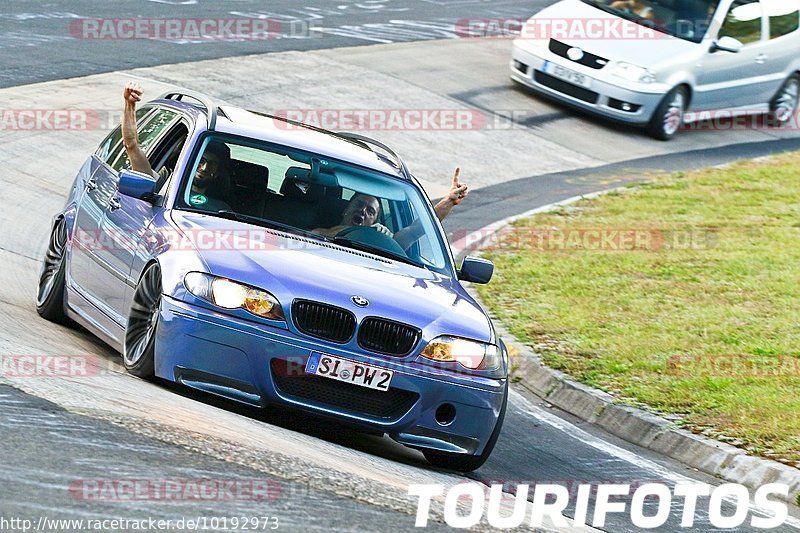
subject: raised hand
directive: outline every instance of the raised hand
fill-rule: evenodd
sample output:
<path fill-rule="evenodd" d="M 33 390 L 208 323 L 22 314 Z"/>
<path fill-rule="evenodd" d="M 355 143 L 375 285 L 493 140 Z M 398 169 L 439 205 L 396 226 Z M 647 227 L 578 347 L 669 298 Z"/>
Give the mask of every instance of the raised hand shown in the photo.
<path fill-rule="evenodd" d="M 469 193 L 468 185 L 459 182 L 460 170 L 458 166 L 455 170 L 451 187 L 449 192 L 447 198 L 453 205 L 459 205 Z"/>
<path fill-rule="evenodd" d="M 138 83 L 131 81 L 126 84 L 124 90 L 124 99 L 126 104 L 130 104 L 135 106 L 136 103 L 140 101 L 143 93 L 143 89 Z"/>

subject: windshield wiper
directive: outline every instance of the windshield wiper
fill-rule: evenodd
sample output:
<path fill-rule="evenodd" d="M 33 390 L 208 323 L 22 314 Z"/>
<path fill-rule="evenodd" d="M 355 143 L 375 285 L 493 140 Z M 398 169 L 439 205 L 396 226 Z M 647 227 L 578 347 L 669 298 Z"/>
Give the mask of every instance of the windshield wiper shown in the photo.
<path fill-rule="evenodd" d="M 333 243 L 367 252 L 401 262 L 422 268 L 425 268 L 424 264 L 413 260 L 405 255 L 394 252 L 381 247 L 372 245 L 359 241 L 345 237 L 334 237 L 332 240 Z"/>
<path fill-rule="evenodd" d="M 330 241 L 330 239 L 322 235 L 286 224 L 255 216 L 245 214 L 230 210 L 218 210 L 215 214 L 223 218 L 244 222 L 279 230 L 319 240 Z"/>

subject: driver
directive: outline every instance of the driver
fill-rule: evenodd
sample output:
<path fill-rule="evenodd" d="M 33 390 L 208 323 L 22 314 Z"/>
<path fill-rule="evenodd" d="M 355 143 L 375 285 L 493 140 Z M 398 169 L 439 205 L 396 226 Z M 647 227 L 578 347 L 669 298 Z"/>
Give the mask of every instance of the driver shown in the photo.
<path fill-rule="evenodd" d="M 654 10 L 643 0 L 615 0 L 610 3 L 610 7 L 614 9 L 625 10 L 641 18 L 650 20 L 654 20 Z"/>
<path fill-rule="evenodd" d="M 418 223 L 414 223 L 394 234 L 385 226 L 377 222 L 381 211 L 380 203 L 377 197 L 362 193 L 356 193 L 348 203 L 342 214 L 342 218 L 339 224 L 329 228 L 317 228 L 312 231 L 332 238 L 347 228 L 360 226 L 365 227 L 370 227 L 395 239 L 405 250 L 421 236 L 422 229 Z M 437 217 L 441 222 L 445 219 L 455 205 L 459 205 L 469 193 L 468 185 L 459 182 L 460 168 L 456 168 L 450 190 L 447 195 L 434 206 Z"/>
<path fill-rule="evenodd" d="M 380 232 L 392 236 L 391 231 L 385 226 L 377 222 L 380 212 L 380 204 L 378 199 L 373 196 L 361 193 L 356 193 L 348 203 L 343 212 L 341 222 L 337 225 L 327 228 L 317 228 L 312 231 L 326 236 L 333 237 L 345 229 L 354 226 L 372 227 Z"/>

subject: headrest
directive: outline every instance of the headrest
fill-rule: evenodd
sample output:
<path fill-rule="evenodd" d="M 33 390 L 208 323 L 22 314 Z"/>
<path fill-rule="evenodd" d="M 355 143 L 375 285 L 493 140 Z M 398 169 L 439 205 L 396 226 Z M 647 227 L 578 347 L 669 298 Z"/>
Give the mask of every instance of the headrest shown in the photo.
<path fill-rule="evenodd" d="M 269 170 L 267 167 L 243 161 L 236 160 L 233 166 L 233 171 L 234 181 L 237 186 L 262 189 L 264 190 L 267 188 L 269 177 Z"/>
<path fill-rule="evenodd" d="M 311 173 L 310 169 L 298 167 L 288 167 L 285 176 L 287 180 L 307 182 L 310 182 L 310 177 Z"/>
<path fill-rule="evenodd" d="M 287 197 L 302 200 L 309 202 L 313 202 L 317 200 L 321 194 L 320 187 L 310 183 L 310 177 L 311 173 L 310 169 L 298 167 L 289 167 L 286 172 L 285 179 L 282 183 L 280 193 Z"/>

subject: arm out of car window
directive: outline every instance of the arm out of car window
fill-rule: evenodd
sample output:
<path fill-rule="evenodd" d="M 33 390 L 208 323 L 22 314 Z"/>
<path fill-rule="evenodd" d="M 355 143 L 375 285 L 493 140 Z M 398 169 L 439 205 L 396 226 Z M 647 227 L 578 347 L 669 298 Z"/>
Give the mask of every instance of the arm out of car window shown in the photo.
<path fill-rule="evenodd" d="M 434 206 L 434 210 L 438 219 L 442 221 L 448 216 L 453 207 L 460 204 L 469 193 L 469 189 L 467 185 L 459 182 L 460 168 L 456 168 L 455 170 L 451 187 L 447 195 L 443 198 Z M 407 249 L 416 241 L 423 236 L 424 230 L 419 219 L 416 219 L 413 223 L 399 231 L 393 237 L 403 249 Z"/>
<path fill-rule="evenodd" d="M 134 82 L 130 82 L 125 86 L 124 93 L 124 99 L 125 103 L 121 122 L 121 126 L 123 141 L 131 166 L 132 170 L 148 174 L 159 179 L 159 174 L 154 171 L 146 155 L 139 145 L 136 115 L 136 103 L 140 101 L 143 91 L 141 87 Z"/>

